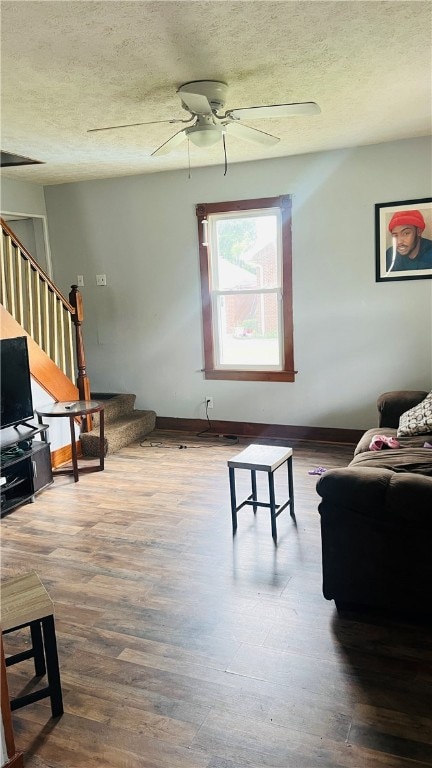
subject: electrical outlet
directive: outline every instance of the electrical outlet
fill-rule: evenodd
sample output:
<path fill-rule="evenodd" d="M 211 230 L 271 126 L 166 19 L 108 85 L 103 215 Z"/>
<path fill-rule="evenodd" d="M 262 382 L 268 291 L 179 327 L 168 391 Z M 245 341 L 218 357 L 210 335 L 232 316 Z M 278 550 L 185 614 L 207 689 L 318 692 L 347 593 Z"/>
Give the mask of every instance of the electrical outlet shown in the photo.
<path fill-rule="evenodd" d="M 106 275 L 96 275 L 96 285 L 99 286 L 106 286 L 107 284 L 106 279 Z"/>
<path fill-rule="evenodd" d="M 77 275 L 77 286 L 79 287 L 83 287 L 84 285 L 84 276 L 82 275 Z"/>
<path fill-rule="evenodd" d="M 206 396 L 205 401 L 206 407 L 207 409 L 211 409 L 214 408 L 214 401 L 212 396 Z"/>

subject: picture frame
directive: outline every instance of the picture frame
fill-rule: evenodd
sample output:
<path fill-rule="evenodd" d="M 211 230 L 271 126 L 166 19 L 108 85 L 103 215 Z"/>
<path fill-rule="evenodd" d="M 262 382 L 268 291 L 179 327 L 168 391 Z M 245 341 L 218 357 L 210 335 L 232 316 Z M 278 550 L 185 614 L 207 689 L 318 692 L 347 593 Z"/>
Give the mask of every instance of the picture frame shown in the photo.
<path fill-rule="evenodd" d="M 432 278 L 432 197 L 382 203 L 375 204 L 375 242 L 376 282 L 426 279 Z M 393 236 L 389 228 L 393 222 Z"/>

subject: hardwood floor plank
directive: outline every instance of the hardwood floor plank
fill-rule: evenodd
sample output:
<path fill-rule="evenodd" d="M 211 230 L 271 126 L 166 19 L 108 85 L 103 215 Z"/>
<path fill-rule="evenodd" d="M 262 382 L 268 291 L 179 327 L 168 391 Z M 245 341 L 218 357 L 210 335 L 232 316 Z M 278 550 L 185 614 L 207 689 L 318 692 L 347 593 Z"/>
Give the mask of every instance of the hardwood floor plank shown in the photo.
<path fill-rule="evenodd" d="M 372 727 L 355 724 L 353 724 L 349 736 L 349 743 L 371 748 L 375 751 L 380 751 L 386 754 L 391 754 L 397 756 L 407 757 L 432 766 L 432 746 L 426 744 L 422 741 L 409 739 L 380 731 L 379 727 L 374 726 Z"/>
<path fill-rule="evenodd" d="M 106 724 L 89 719 L 84 720 L 80 717 L 66 712 L 47 738 L 38 747 L 38 754 L 51 765 L 52 761 L 61 768 L 66 764 L 72 768 L 95 766 L 113 768 L 140 768 L 144 765 L 149 768 L 167 768 L 174 766 L 181 768 L 207 768 L 208 758 L 199 752 L 179 745 L 174 745 L 165 739 L 150 735 L 144 721 L 133 731 L 121 727 L 118 722 Z M 20 727 L 29 729 L 37 739 L 38 730 L 44 722 L 42 717 L 37 717 L 34 709 L 31 714 L 29 707 L 20 717 Z M 79 743 L 74 743 L 74 736 L 79 734 Z M 66 754 L 68 762 L 63 763 Z"/>
<path fill-rule="evenodd" d="M 400 737 L 402 733 L 404 738 L 415 742 L 418 741 L 432 747 L 432 709 L 429 717 L 417 717 L 393 710 L 375 707 L 367 704 L 360 704 L 355 707 L 353 722 L 353 726 L 358 726 L 378 729 L 380 733 Z"/>

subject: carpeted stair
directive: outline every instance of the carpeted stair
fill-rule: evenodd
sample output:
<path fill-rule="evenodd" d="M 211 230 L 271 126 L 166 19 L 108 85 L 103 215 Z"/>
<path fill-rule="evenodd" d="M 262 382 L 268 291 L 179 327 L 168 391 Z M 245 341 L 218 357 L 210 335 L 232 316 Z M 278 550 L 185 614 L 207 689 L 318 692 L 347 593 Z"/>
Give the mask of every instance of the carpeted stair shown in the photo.
<path fill-rule="evenodd" d="M 136 395 L 132 394 L 113 394 L 96 392 L 91 394 L 92 399 L 104 403 L 105 425 L 105 434 L 106 454 L 111 454 L 128 445 L 141 439 L 155 429 L 156 415 L 155 411 L 134 410 Z M 81 433 L 80 438 L 83 456 L 99 456 L 99 413 L 94 413 L 93 430 L 88 433 Z"/>

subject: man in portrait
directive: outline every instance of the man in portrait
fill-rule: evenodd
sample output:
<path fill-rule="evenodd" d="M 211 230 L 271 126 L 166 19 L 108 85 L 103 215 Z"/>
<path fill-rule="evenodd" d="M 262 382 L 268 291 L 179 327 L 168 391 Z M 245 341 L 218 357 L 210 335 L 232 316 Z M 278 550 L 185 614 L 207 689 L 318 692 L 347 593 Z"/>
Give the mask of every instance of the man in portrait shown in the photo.
<path fill-rule="evenodd" d="M 418 210 L 407 210 L 395 212 L 389 223 L 389 230 L 391 234 L 393 243 L 386 251 L 386 272 L 432 269 L 432 240 L 422 237 L 426 224 L 422 213 Z"/>

